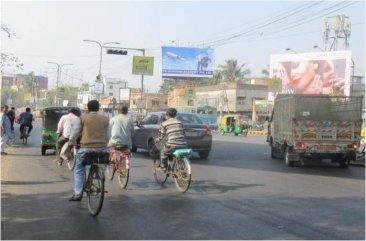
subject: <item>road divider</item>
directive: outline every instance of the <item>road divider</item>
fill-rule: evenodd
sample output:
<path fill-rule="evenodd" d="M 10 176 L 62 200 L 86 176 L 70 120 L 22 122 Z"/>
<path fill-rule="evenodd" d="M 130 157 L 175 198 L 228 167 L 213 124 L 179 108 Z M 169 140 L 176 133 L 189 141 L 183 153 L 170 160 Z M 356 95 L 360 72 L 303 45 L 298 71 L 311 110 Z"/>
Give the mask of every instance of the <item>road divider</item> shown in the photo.
<path fill-rule="evenodd" d="M 248 133 L 249 136 L 267 136 L 267 131 L 255 131 L 249 130 Z"/>

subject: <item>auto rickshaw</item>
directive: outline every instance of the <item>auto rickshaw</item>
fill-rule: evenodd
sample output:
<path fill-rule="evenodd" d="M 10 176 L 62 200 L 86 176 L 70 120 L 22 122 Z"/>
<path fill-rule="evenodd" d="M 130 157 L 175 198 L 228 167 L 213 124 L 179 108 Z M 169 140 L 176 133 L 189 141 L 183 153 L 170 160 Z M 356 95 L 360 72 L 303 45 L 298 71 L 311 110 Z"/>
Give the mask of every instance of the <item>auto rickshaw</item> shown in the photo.
<path fill-rule="evenodd" d="M 226 133 L 232 133 L 236 136 L 240 134 L 246 134 L 249 128 L 249 119 L 247 116 L 241 115 L 225 115 L 221 120 L 219 128 L 220 133 L 223 135 Z"/>
<path fill-rule="evenodd" d="M 68 109 L 71 107 L 47 107 L 42 110 L 42 130 L 41 151 L 42 155 L 45 155 L 47 149 L 56 149 L 56 143 L 58 138 L 57 133 L 57 129 L 58 123 L 61 118 L 62 115 L 68 114 Z M 77 116 L 81 116 L 81 110 L 77 107 L 72 107 L 78 109 Z"/>

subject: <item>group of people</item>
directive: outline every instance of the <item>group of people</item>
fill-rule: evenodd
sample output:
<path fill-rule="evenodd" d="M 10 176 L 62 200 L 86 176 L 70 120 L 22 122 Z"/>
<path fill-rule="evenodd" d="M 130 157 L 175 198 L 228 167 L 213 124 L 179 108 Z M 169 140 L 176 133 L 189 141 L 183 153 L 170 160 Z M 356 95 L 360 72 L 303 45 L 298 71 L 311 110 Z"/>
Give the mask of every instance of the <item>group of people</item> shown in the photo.
<path fill-rule="evenodd" d="M 13 142 L 15 138 L 14 131 L 14 123 L 16 119 L 16 115 L 14 106 L 9 111 L 9 106 L 5 105 L 1 107 L 1 112 L 0 114 L 1 118 L 1 122 L 0 126 L 1 130 L 1 155 L 8 155 L 8 154 L 5 150 L 6 145 L 7 145 Z M 33 127 L 32 122 L 34 121 L 34 117 L 29 107 L 27 107 L 25 112 L 24 112 L 20 114 L 18 122 L 20 123 L 20 133 L 24 133 L 23 132 L 23 129 L 27 126 L 29 127 L 28 134 L 29 135 Z M 22 134 L 21 134 L 20 138 L 23 138 Z"/>
<path fill-rule="evenodd" d="M 91 152 L 109 152 L 110 148 L 119 147 L 132 148 L 132 144 L 134 132 L 134 126 L 132 120 L 127 116 L 128 112 L 128 106 L 123 106 L 118 110 L 119 114 L 113 117 L 109 120 L 105 115 L 98 114 L 99 108 L 99 102 L 96 100 L 92 100 L 87 103 L 88 113 L 84 114 L 79 118 L 76 114 L 76 110 L 70 106 L 69 113 L 61 118 L 58 124 L 58 132 L 57 152 L 61 155 L 55 159 L 61 166 L 63 153 L 60 152 L 63 145 L 67 145 L 66 149 L 78 144 L 80 147 L 76 153 L 76 161 L 74 173 L 74 192 L 69 201 L 81 201 L 82 197 L 85 168 L 83 164 L 86 155 Z M 186 147 L 186 143 L 182 123 L 175 118 L 177 111 L 171 107 L 167 112 L 167 120 L 162 123 L 160 132 L 155 141 L 160 141 L 167 136 L 167 142 L 162 148 L 161 153 L 162 163 L 162 168 L 165 168 L 167 162 L 168 154 L 176 148 Z"/>

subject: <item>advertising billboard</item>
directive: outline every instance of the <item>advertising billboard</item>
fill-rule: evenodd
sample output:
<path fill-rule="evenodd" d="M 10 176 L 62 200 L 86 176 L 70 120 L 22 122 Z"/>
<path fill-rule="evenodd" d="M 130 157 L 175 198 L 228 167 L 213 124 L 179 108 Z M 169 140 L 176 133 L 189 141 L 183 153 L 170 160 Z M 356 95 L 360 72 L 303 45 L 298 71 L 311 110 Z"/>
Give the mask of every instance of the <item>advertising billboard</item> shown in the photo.
<path fill-rule="evenodd" d="M 214 57 L 214 49 L 208 48 L 199 48 L 177 47 L 162 47 L 162 77 L 202 77 L 209 78 L 213 77 Z"/>
<path fill-rule="evenodd" d="M 119 91 L 119 100 L 122 101 L 128 101 L 129 103 L 130 99 L 130 88 L 120 88 Z"/>
<path fill-rule="evenodd" d="M 135 74 L 153 75 L 154 62 L 154 58 L 153 57 L 137 56 L 133 56 L 133 68 L 132 73 Z"/>
<path fill-rule="evenodd" d="M 300 53 L 288 54 L 272 55 L 270 65 L 270 77 L 276 79 L 282 80 L 282 93 L 293 94 L 316 94 L 339 95 L 350 95 L 351 62 L 351 51 L 333 51 L 331 52 L 318 52 Z"/>

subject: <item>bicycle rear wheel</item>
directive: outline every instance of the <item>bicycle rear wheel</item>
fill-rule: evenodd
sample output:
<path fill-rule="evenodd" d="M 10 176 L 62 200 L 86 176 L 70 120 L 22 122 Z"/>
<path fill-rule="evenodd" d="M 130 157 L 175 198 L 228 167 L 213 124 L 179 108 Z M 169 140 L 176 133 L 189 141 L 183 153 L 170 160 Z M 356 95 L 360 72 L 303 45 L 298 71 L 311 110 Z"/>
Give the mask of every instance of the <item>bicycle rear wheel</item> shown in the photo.
<path fill-rule="evenodd" d="M 88 208 L 92 216 L 97 216 L 99 213 L 101 211 L 104 199 L 104 194 L 105 182 L 103 174 L 100 172 L 98 166 L 94 166 L 92 165 L 90 169 L 89 174 L 87 181 L 86 188 L 86 192 L 88 200 Z"/>
<path fill-rule="evenodd" d="M 129 168 L 127 168 L 126 163 L 126 159 L 124 159 L 120 158 L 119 162 L 120 161 L 118 173 L 119 174 L 118 177 L 119 184 L 122 189 L 124 189 L 128 186 L 127 185 L 129 178 Z"/>
<path fill-rule="evenodd" d="M 176 187 L 179 191 L 183 193 L 187 191 L 189 189 L 191 181 L 191 167 L 189 161 L 187 157 L 184 156 L 180 158 L 182 159 L 177 159 L 174 165 L 173 169 L 174 175 L 173 175 Z"/>
<path fill-rule="evenodd" d="M 160 167 L 161 161 L 160 159 L 154 158 L 153 164 L 154 176 L 155 179 L 158 184 L 163 185 L 166 181 L 168 177 L 168 175 L 165 170 L 164 170 Z"/>

